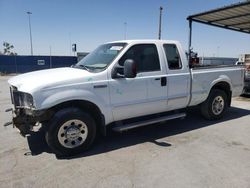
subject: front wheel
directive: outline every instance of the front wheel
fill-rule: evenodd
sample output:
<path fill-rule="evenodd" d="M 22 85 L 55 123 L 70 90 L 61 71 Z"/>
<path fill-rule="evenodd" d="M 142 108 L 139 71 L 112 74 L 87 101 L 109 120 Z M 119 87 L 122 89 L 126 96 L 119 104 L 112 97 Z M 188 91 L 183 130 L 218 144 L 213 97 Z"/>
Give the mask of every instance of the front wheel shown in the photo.
<path fill-rule="evenodd" d="M 48 126 L 49 127 L 46 133 L 46 140 L 51 149 L 57 154 L 65 156 L 74 155 L 82 152 L 88 149 L 92 144 L 95 138 L 96 134 L 96 126 L 95 122 L 91 116 L 77 108 L 65 108 L 55 113 L 54 117 L 53 117 Z"/>
<path fill-rule="evenodd" d="M 204 117 L 209 120 L 213 120 L 222 118 L 224 114 L 228 107 L 228 99 L 226 94 L 224 91 L 217 89 L 212 89 L 206 101 L 201 104 L 201 112 L 203 116 Z"/>

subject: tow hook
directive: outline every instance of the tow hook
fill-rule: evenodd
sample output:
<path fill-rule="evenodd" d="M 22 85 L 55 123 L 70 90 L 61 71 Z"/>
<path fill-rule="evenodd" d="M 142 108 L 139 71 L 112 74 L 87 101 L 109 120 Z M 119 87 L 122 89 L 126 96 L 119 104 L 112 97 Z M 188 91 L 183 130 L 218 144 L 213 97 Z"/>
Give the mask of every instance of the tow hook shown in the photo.
<path fill-rule="evenodd" d="M 10 125 L 13 125 L 13 129 L 14 127 L 13 121 L 9 121 L 11 122 L 6 122 L 4 125 L 4 127 L 6 127 Z M 6 108 L 5 112 L 10 112 L 10 110 L 13 114 L 13 109 L 11 108 L 7 109 Z"/>
<path fill-rule="evenodd" d="M 11 122 L 6 122 L 4 125 L 4 127 L 6 127 L 13 124 L 12 120 Z"/>
<path fill-rule="evenodd" d="M 13 109 L 11 108 L 7 109 L 6 108 L 5 112 L 11 112 L 9 111 L 13 112 Z"/>

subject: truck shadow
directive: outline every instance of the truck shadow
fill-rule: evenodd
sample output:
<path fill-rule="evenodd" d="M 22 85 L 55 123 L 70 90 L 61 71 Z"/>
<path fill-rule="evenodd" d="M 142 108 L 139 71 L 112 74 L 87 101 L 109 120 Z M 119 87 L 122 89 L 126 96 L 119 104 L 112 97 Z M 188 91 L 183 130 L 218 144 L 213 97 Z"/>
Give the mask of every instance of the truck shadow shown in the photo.
<path fill-rule="evenodd" d="M 250 115 L 250 110 L 242 109 L 234 107 L 231 107 L 225 115 L 223 119 L 215 121 L 204 120 L 201 116 L 198 108 L 189 109 L 187 112 L 187 117 L 183 120 L 174 120 L 139 128 L 122 133 L 115 133 L 111 131 L 107 132 L 110 134 L 106 137 L 100 137 L 97 141 L 94 146 L 91 150 L 79 155 L 71 157 L 61 157 L 57 156 L 58 159 L 70 159 L 89 156 L 96 155 L 103 153 L 112 151 L 138 144 L 146 142 L 150 142 L 157 145 L 161 147 L 171 147 L 173 143 L 162 142 L 156 141 L 159 139 L 180 134 L 209 126 L 215 126 L 219 123 L 229 121 L 233 119 L 237 119 L 244 116 Z M 44 152 L 52 153 L 46 143 L 43 131 L 33 133 L 27 138 L 30 150 L 32 155 L 38 155 Z"/>

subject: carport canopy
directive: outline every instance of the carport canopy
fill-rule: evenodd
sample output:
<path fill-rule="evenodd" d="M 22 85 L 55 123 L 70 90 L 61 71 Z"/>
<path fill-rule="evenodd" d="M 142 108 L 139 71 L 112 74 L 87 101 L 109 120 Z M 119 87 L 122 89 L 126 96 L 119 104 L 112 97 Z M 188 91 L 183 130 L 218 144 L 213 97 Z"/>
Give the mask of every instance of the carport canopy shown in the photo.
<path fill-rule="evenodd" d="M 221 8 L 189 16 L 187 19 L 193 21 L 210 25 L 227 29 L 241 32 L 250 34 L 250 1 L 246 1 L 239 3 L 235 4 Z"/>
<path fill-rule="evenodd" d="M 189 59 L 190 57 L 191 52 L 192 30 L 192 22 L 196 22 L 201 23 L 226 29 L 240 32 L 250 34 L 250 0 L 249 0 L 235 4 L 212 10 L 197 14 L 191 15 L 187 17 L 187 20 L 189 20 L 189 30 L 190 28 L 189 37 Z"/>

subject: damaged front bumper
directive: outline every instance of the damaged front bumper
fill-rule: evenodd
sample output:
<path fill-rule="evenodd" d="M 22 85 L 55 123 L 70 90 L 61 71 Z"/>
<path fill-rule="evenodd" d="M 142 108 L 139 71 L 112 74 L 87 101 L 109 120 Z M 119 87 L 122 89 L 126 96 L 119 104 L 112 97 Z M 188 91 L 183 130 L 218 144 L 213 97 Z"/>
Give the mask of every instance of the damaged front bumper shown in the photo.
<path fill-rule="evenodd" d="M 12 112 L 12 121 L 10 122 L 5 123 L 4 126 L 7 126 L 12 125 L 20 130 L 21 135 L 25 136 L 31 133 L 29 132 L 33 130 L 33 128 L 37 123 L 42 122 L 49 120 L 52 115 L 49 111 L 41 110 L 26 109 L 24 108 L 15 109 L 9 108 L 11 109 L 7 109 L 6 112 Z"/>
<path fill-rule="evenodd" d="M 31 94 L 19 91 L 18 92 L 18 88 L 14 86 L 10 86 L 10 89 L 11 101 L 13 105 L 13 108 L 7 109 L 6 112 L 12 112 L 12 121 L 10 122 L 5 123 L 4 126 L 7 126 L 12 125 L 20 130 L 20 133 L 24 136 L 30 133 L 30 132 L 37 123 L 42 122 L 43 122 L 50 119 L 51 115 L 50 111 L 48 110 L 39 110 L 35 109 L 34 104 L 33 97 Z"/>

